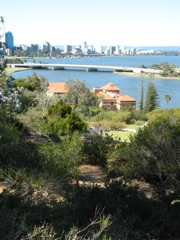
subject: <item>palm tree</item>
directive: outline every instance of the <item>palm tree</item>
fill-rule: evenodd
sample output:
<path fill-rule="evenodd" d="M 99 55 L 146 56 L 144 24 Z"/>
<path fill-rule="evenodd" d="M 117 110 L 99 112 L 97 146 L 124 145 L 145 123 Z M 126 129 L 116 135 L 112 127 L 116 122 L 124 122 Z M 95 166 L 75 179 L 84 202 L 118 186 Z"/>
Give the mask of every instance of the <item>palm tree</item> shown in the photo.
<path fill-rule="evenodd" d="M 164 100 L 165 98 L 166 103 L 169 104 L 167 103 L 171 100 L 171 96 L 169 95 L 165 95 Z"/>

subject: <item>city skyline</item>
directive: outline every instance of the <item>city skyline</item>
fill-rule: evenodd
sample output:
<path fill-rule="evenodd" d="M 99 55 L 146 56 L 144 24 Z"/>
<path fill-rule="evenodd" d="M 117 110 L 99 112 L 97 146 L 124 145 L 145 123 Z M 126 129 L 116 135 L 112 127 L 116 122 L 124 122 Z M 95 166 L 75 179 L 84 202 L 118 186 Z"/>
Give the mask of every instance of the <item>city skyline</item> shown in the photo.
<path fill-rule="evenodd" d="M 77 45 L 82 44 L 85 40 L 90 45 L 96 46 L 105 45 L 138 46 L 180 46 L 180 27 L 179 23 L 180 19 L 179 11 L 180 7 L 180 0 L 173 0 L 173 5 L 171 0 L 161 0 L 157 1 L 153 0 L 150 2 L 143 0 L 103 0 L 93 0 L 89 1 L 75 0 L 67 0 L 65 3 L 64 0 L 52 0 L 40 1 L 31 0 L 31 2 L 24 4 L 24 0 L 18 0 L 15 4 L 13 0 L 6 0 L 2 5 L 0 15 L 4 17 L 5 23 L 5 31 L 14 33 L 14 45 L 25 44 L 44 44 L 47 40 L 52 45 Z"/>

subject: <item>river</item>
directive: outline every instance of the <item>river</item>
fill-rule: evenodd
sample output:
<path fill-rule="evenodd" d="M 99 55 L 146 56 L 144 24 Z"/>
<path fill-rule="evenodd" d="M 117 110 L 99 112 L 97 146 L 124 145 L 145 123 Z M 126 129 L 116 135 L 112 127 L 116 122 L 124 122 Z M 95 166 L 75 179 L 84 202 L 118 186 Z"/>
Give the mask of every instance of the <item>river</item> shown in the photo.
<path fill-rule="evenodd" d="M 100 87 L 105 85 L 110 82 L 114 83 L 117 86 L 121 89 L 121 93 L 127 95 L 131 96 L 136 99 L 138 104 L 141 94 L 141 84 L 142 80 L 141 78 L 124 76 L 110 72 L 90 72 L 74 70 L 68 71 L 70 70 L 25 70 L 27 71 L 16 72 L 12 74 L 13 77 L 18 78 L 23 78 L 32 75 L 33 72 L 35 72 L 40 76 L 47 78 L 49 82 L 65 82 L 69 79 L 77 79 L 85 82 L 87 87 L 91 89 L 94 87 Z M 117 66 L 121 66 L 138 67 L 143 64 L 148 67 L 154 64 L 159 64 L 163 62 L 167 62 L 170 64 L 174 64 L 178 67 L 180 67 L 180 56 L 119 56 L 117 57 L 93 57 L 71 58 L 59 58 L 55 59 L 45 58 L 25 59 L 29 62 L 55 63 L 80 64 L 102 65 Z M 180 107 L 180 80 L 154 79 L 155 86 L 158 93 L 159 99 L 159 108 L 165 108 Z M 146 92 L 149 79 L 144 78 L 144 92 Z M 164 99 L 167 94 L 171 96 L 171 101 L 167 104 Z"/>

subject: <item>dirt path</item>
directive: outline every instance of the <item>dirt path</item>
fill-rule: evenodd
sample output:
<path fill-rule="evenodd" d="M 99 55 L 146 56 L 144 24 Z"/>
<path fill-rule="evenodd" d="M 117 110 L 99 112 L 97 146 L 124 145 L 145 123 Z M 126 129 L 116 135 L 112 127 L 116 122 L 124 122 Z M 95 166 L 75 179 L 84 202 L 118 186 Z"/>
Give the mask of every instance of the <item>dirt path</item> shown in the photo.
<path fill-rule="evenodd" d="M 2 182 L 0 182 L 0 193 L 2 193 L 5 188 L 5 184 Z"/>
<path fill-rule="evenodd" d="M 80 172 L 81 172 L 79 180 L 79 184 L 87 184 L 92 185 L 96 184 L 99 186 L 104 187 L 105 181 L 105 176 L 103 173 L 103 172 L 99 166 L 87 165 L 81 165 L 80 168 Z M 147 183 L 134 180 L 131 184 L 128 185 L 133 186 L 138 186 L 140 190 L 144 192 L 148 199 L 152 197 L 153 188 Z M 4 183 L 0 181 L 0 193 L 4 192 L 3 191 L 6 187 Z"/>
<path fill-rule="evenodd" d="M 80 168 L 81 175 L 80 177 L 80 181 L 92 183 L 99 183 L 103 184 L 105 180 L 104 177 L 104 175 L 100 167 L 99 166 L 85 165 L 81 165 Z"/>
<path fill-rule="evenodd" d="M 78 183 L 92 184 L 96 184 L 102 187 L 104 186 L 105 180 L 105 176 L 102 171 L 100 167 L 98 166 L 86 165 L 82 165 L 80 168 L 81 175 L 80 178 L 80 182 Z M 130 184 L 126 184 L 130 186 L 135 186 L 139 187 L 140 191 L 144 192 L 147 198 L 152 198 L 152 195 L 153 189 L 151 185 L 147 183 L 135 180 L 132 180 L 134 181 Z"/>

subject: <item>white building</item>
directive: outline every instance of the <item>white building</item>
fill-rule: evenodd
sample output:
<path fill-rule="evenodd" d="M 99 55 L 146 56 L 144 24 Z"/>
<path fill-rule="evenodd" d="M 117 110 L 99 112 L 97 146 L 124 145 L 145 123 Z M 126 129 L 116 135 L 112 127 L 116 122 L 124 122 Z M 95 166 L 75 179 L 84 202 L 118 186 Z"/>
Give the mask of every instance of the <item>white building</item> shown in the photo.
<path fill-rule="evenodd" d="M 115 48 L 114 54 L 116 55 L 120 55 L 121 54 L 121 50 L 119 45 L 118 44 Z"/>
<path fill-rule="evenodd" d="M 64 45 L 64 53 L 66 54 L 71 52 L 72 50 L 72 46 L 70 45 Z"/>
<path fill-rule="evenodd" d="M 131 48 L 130 51 L 130 55 L 135 55 L 136 53 L 136 48 Z"/>

